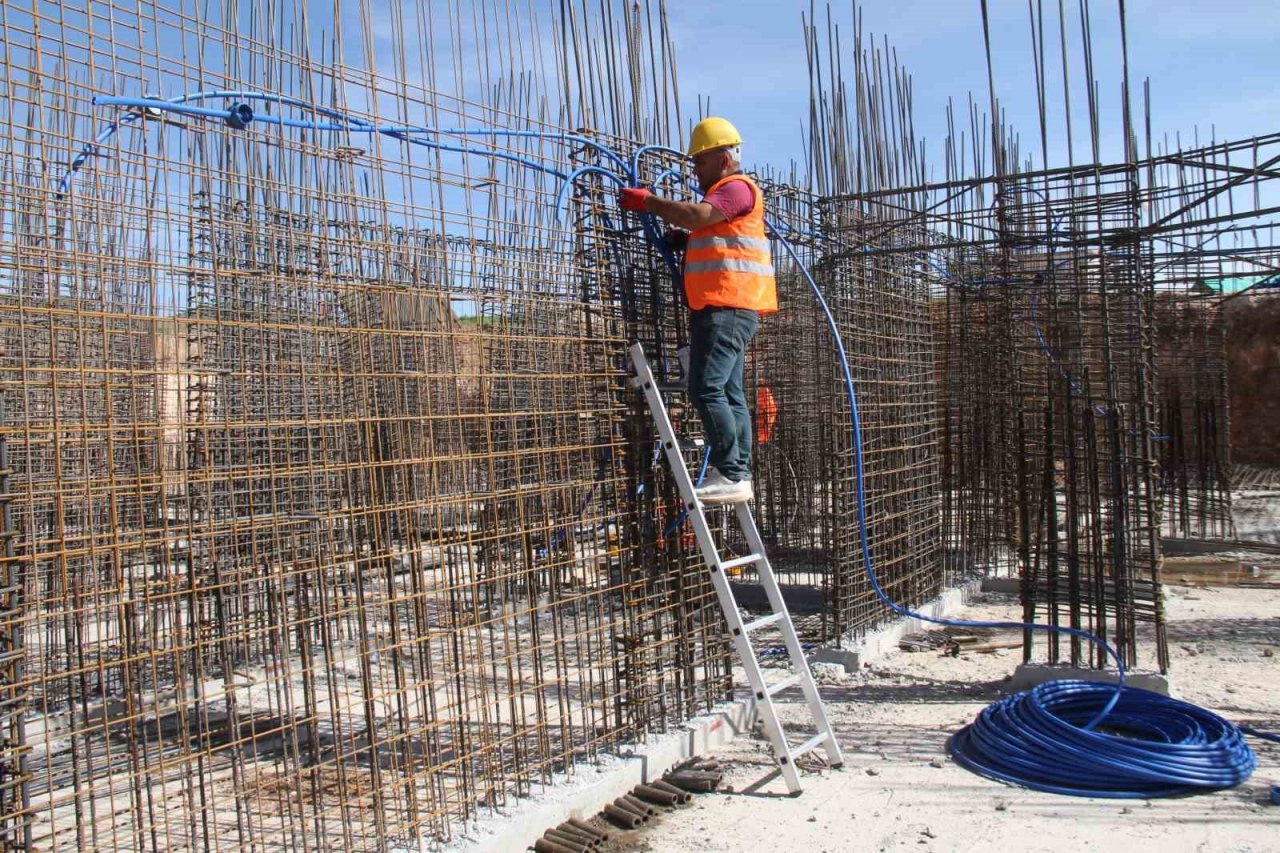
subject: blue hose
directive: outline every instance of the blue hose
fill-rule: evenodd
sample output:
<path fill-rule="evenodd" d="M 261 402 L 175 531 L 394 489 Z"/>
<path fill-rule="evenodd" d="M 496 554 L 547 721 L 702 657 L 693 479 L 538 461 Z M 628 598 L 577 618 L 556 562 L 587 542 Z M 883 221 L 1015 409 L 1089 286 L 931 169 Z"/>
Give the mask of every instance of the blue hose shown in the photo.
<path fill-rule="evenodd" d="M 1105 720 L 1107 731 L 1089 730 L 1083 724 L 1117 693 L 1111 686 L 1076 680 L 1058 680 L 1015 694 L 985 708 L 976 719 L 949 740 L 948 747 L 956 762 L 978 774 L 1049 793 L 1117 799 L 1150 799 L 1233 787 L 1248 779 L 1257 764 L 1240 728 L 1204 708 L 1141 689 L 1126 686 Z"/>
<path fill-rule="evenodd" d="M 630 168 L 626 160 L 601 143 L 580 135 L 553 131 L 511 130 L 492 128 L 435 128 L 407 125 L 379 125 L 341 111 L 287 96 L 250 90 L 215 90 L 189 93 L 168 99 L 109 96 L 96 96 L 93 101 L 96 106 L 112 106 L 131 110 L 99 132 L 91 142 L 84 144 L 59 183 L 59 192 L 64 195 L 70 190 L 75 174 L 122 126 L 136 121 L 153 111 L 226 121 L 234 127 L 242 128 L 253 122 L 308 130 L 365 133 L 388 136 L 412 144 L 438 150 L 477 155 L 503 160 L 566 180 L 565 172 L 524 156 L 496 150 L 460 145 L 422 138 L 449 135 L 547 139 L 568 144 L 578 144 L 594 149 L 626 171 Z M 211 99 L 229 99 L 266 102 L 313 112 L 333 120 L 326 122 L 255 113 L 243 104 L 236 104 L 229 108 L 198 107 L 192 104 Z"/>

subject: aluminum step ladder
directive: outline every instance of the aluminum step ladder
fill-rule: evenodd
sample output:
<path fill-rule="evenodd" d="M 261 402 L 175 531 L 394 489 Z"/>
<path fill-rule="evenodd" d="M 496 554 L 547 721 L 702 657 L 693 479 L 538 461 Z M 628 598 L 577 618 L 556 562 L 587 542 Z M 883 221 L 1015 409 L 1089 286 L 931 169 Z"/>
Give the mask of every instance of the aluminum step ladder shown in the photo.
<path fill-rule="evenodd" d="M 732 505 L 750 554 L 725 560 L 718 552 L 701 503 L 696 499 L 694 482 L 682 455 L 682 446 L 669 417 L 663 394 L 679 389 L 659 386 L 639 342 L 631 347 L 631 358 L 635 376 L 630 379 L 633 386 L 643 391 L 704 560 L 708 568 L 738 656 L 747 675 L 755 705 L 772 748 L 774 759 L 792 795 L 800 792 L 801 784 L 794 760 L 822 746 L 831 767 L 840 767 L 844 760 L 827 714 L 747 502 Z M 796 685 L 803 690 L 816 733 L 799 745 L 792 745 L 779 721 L 772 697 Z M 766 682 L 751 639 L 754 632 L 774 625 L 781 632 L 794 673 L 772 685 Z M 755 567 L 772 609 L 770 614 L 744 623 L 726 573 L 748 566 Z"/>

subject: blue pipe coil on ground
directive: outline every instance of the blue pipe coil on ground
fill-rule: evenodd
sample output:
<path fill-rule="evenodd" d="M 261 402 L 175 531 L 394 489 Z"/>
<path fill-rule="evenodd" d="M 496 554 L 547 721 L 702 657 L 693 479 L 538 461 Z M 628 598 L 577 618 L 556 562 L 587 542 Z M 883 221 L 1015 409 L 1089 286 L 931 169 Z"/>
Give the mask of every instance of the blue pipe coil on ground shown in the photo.
<path fill-rule="evenodd" d="M 1151 799 L 1233 787 L 1248 779 L 1256 767 L 1256 759 L 1239 727 L 1204 708 L 1132 686 L 1124 687 L 1118 701 L 1101 724 L 1092 731 L 1082 728 L 1115 693 L 1114 685 L 1075 680 L 1050 681 L 1005 698 L 985 708 L 972 723 L 951 737 L 947 748 L 958 764 L 986 777 L 1050 793 L 1117 799 Z"/>

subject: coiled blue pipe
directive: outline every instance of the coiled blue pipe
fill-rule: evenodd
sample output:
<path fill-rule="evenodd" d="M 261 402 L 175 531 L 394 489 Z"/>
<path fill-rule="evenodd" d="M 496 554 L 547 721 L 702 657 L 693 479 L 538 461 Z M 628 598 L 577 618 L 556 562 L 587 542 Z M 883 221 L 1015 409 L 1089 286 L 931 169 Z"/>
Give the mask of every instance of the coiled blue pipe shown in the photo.
<path fill-rule="evenodd" d="M 1082 726 L 1117 693 L 1112 686 L 1083 681 L 1051 681 L 987 706 L 971 724 L 952 736 L 948 746 L 956 762 L 983 776 L 1051 793 L 1118 799 L 1149 799 L 1234 787 L 1249 778 L 1257 762 L 1239 727 L 1198 706 L 1138 688 L 1126 687 L 1104 721 L 1106 732 Z"/>

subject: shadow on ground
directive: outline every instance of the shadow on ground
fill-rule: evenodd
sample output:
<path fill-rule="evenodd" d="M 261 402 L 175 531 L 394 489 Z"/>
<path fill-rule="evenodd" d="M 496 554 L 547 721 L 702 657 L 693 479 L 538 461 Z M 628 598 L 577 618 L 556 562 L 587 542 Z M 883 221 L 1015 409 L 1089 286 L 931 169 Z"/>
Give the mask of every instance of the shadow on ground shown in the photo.
<path fill-rule="evenodd" d="M 1262 646 L 1280 646 L 1280 617 L 1270 618 L 1207 619 L 1171 620 L 1167 625 L 1167 632 L 1170 643 L 1206 643 L 1221 642 L 1254 644 Z"/>

